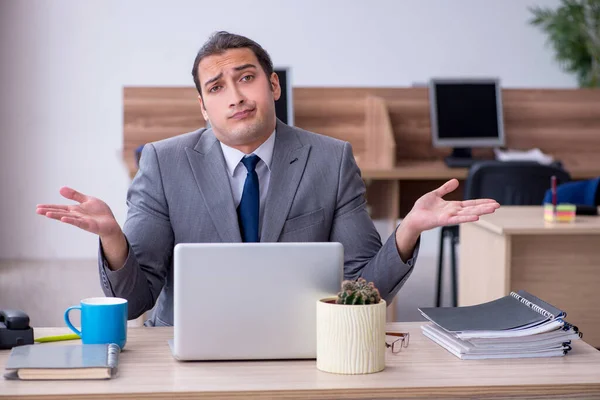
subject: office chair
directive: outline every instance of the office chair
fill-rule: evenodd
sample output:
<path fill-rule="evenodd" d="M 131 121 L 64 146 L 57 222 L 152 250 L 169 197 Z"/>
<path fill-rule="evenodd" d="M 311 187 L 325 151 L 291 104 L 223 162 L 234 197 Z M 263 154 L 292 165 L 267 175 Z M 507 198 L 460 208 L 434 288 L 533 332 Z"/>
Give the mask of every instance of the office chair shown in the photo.
<path fill-rule="evenodd" d="M 571 180 L 569 173 L 557 165 L 543 165 L 536 162 L 523 161 L 517 162 L 485 161 L 474 165 L 469 172 L 465 188 L 465 199 L 492 198 L 502 205 L 541 205 L 547 190 L 551 185 L 551 177 L 556 175 L 557 185 Z"/>
<path fill-rule="evenodd" d="M 542 205 L 547 190 L 551 184 L 551 177 L 556 175 L 557 185 L 570 181 L 570 176 L 568 172 L 561 168 L 559 163 L 554 163 L 550 165 L 543 165 L 536 162 L 522 161 L 507 162 L 497 161 L 484 161 L 474 164 L 470 169 L 465 183 L 464 196 L 465 200 L 481 198 L 491 198 L 495 200 L 501 205 Z M 452 306 L 457 306 L 457 281 L 456 246 L 459 241 L 459 225 L 442 226 L 440 237 L 440 245 L 438 259 L 436 298 L 436 306 L 440 307 L 441 303 L 444 245 L 446 237 L 450 239 L 451 258 L 452 296 Z"/>
<path fill-rule="evenodd" d="M 592 206 L 600 206 L 600 177 L 595 177 L 597 178 L 573 182 L 567 182 L 557 186 L 557 203 L 568 203 L 577 205 Z M 552 203 L 552 194 L 551 189 L 547 189 L 543 203 Z"/>

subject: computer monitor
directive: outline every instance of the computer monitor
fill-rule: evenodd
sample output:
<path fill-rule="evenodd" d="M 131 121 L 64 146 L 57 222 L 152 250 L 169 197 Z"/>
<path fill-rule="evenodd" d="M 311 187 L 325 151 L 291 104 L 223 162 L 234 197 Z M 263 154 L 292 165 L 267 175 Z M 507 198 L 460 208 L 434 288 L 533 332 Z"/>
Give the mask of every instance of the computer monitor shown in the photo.
<path fill-rule="evenodd" d="M 471 152 L 472 147 L 497 147 L 505 145 L 501 92 L 499 80 L 495 78 L 477 79 L 456 79 L 434 78 L 430 82 L 429 91 L 431 114 L 431 122 L 432 142 L 434 147 L 453 147 L 452 155 L 446 158 L 446 163 L 452 167 L 468 167 L 474 161 Z"/>
<path fill-rule="evenodd" d="M 293 97 L 292 89 L 291 68 L 289 67 L 275 67 L 274 70 L 278 75 L 281 88 L 281 96 L 275 103 L 276 116 L 283 122 L 290 126 L 294 126 L 294 120 Z"/>

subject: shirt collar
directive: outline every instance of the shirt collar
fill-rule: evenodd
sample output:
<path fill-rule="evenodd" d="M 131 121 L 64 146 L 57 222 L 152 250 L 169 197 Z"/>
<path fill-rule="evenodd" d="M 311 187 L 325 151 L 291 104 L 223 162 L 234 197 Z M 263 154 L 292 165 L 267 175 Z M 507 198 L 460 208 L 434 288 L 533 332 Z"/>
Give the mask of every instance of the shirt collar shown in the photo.
<path fill-rule="evenodd" d="M 223 152 L 229 174 L 233 176 L 236 169 L 245 155 L 243 152 L 219 142 Z M 275 135 L 276 131 L 274 130 L 267 140 L 256 149 L 252 154 L 256 155 L 266 164 L 268 169 L 270 170 L 275 141 Z"/>

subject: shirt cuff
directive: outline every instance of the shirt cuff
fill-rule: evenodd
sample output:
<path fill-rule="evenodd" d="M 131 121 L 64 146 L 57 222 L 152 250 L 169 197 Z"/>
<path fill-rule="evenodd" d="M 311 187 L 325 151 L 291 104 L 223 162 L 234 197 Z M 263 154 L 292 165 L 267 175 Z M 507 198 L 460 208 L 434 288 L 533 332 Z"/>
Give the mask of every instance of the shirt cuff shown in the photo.
<path fill-rule="evenodd" d="M 392 236 L 395 245 L 396 251 L 397 256 L 398 254 L 398 261 L 403 265 L 405 265 L 411 268 L 415 266 L 414 265 L 417 259 L 419 253 L 420 247 L 421 235 L 419 235 L 412 254 L 410 258 L 405 262 L 402 259 L 400 255 L 398 247 L 396 243 L 396 234 L 398 229 L 400 228 L 401 224 L 399 224 Z"/>
<path fill-rule="evenodd" d="M 134 256 L 130 245 L 126 236 L 125 237 L 128 249 L 127 257 L 124 264 L 117 270 L 111 270 L 108 263 L 104 253 L 101 241 L 99 239 L 99 249 L 102 266 L 102 276 L 103 284 L 106 288 L 106 283 L 108 282 L 104 282 L 105 277 L 110 285 L 110 290 L 114 292 L 112 288 L 116 282 L 128 275 L 134 263 Z"/>

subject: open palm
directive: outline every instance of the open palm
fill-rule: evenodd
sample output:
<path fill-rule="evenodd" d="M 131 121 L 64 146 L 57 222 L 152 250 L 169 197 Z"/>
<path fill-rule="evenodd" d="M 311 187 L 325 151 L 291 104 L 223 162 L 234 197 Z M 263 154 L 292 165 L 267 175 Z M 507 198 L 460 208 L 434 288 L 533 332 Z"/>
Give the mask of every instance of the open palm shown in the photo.
<path fill-rule="evenodd" d="M 500 206 L 494 199 L 480 199 L 461 201 L 447 201 L 442 198 L 457 188 L 459 184 L 456 179 L 452 179 L 437 189 L 424 195 L 417 200 L 409 214 L 412 225 L 421 232 L 438 227 L 476 221 L 479 219 L 479 216 L 492 213 Z"/>
<path fill-rule="evenodd" d="M 97 198 L 85 195 L 73 189 L 66 187 L 60 188 L 60 193 L 63 197 L 76 201 L 80 204 L 70 205 L 44 204 L 37 205 L 36 214 L 44 215 L 49 218 L 73 225 L 92 233 L 102 236 L 112 234 L 116 229 L 120 229 L 116 220 L 108 205 L 103 201 Z"/>

